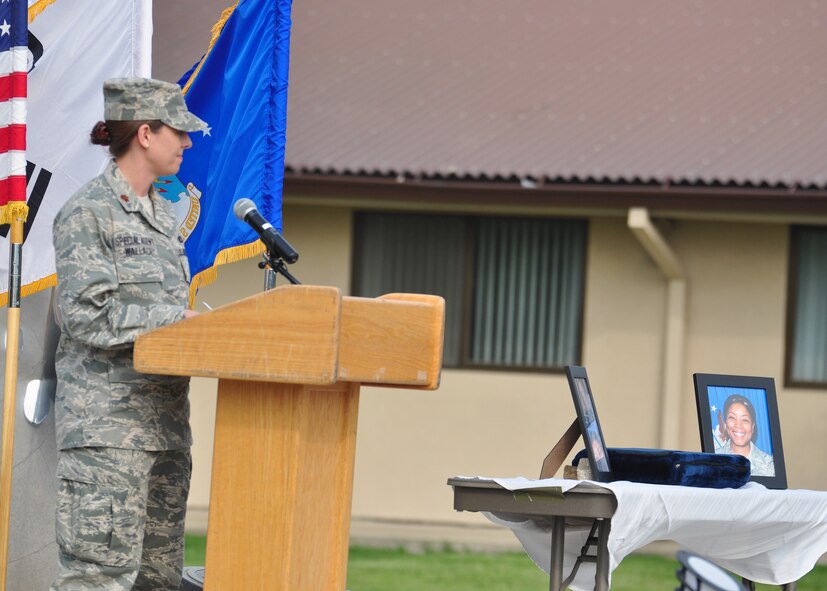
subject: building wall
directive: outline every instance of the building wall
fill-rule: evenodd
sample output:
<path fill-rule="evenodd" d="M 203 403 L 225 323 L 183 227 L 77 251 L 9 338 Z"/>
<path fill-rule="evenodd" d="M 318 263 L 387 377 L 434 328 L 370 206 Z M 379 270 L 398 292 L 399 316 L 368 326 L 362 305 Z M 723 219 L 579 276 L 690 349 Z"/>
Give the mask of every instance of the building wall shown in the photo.
<path fill-rule="evenodd" d="M 591 219 L 586 290 L 583 364 L 588 371 L 604 435 L 609 445 L 617 447 L 657 447 L 659 432 L 657 399 L 660 385 L 659 369 L 662 357 L 663 320 L 666 309 L 666 285 L 662 276 L 626 226 L 624 217 L 596 218 Z M 639 411 L 647 408 L 649 412 L 638 412 L 631 421 L 633 408 Z M 612 417 L 629 417 L 623 420 L 612 420 Z"/>
<path fill-rule="evenodd" d="M 518 476 L 537 477 L 543 458 L 575 417 L 564 374 L 558 374 L 444 369 L 440 389 L 430 392 L 364 387 L 361 395 L 353 508 L 354 531 L 366 537 L 405 539 L 405 532 L 445 539 L 467 539 L 474 528 L 487 528 L 482 517 L 454 512 L 447 478 L 456 475 Z M 825 392 L 783 389 L 783 375 L 788 225 L 783 224 L 676 219 L 658 225 L 685 268 L 687 279 L 687 317 L 679 439 L 682 449 L 700 450 L 692 372 L 768 375 L 776 379 L 790 487 L 825 488 L 827 476 L 807 459 L 811 442 L 827 445 L 827 433 L 817 427 L 827 414 Z M 583 365 L 587 366 L 607 443 L 612 446 L 658 447 L 660 434 L 660 400 L 666 296 L 666 281 L 626 226 L 625 216 L 619 214 L 590 218 L 584 327 Z M 301 254 L 291 271 L 305 283 L 337 286 L 348 294 L 350 277 L 351 209 L 292 202 L 284 210 L 285 235 Z M 196 440 L 190 528 L 202 530 L 209 497 L 209 470 L 215 399 L 215 381 L 197 379 L 193 385 L 193 420 Z M 262 290 L 263 279 L 254 259 L 222 267 L 217 282 L 202 289 L 197 298 L 216 306 Z M 423 534 L 419 527 L 443 528 Z"/>

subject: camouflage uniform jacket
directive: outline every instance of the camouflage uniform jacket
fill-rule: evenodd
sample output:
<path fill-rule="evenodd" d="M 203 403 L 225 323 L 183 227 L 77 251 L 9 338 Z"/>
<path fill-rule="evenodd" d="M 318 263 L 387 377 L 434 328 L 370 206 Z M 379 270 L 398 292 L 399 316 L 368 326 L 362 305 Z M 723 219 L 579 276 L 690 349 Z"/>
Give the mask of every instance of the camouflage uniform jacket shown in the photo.
<path fill-rule="evenodd" d="M 58 383 L 55 405 L 58 448 L 109 447 L 154 451 L 180 449 L 191 445 L 187 378 L 142 374 L 133 370 L 133 344 L 138 334 L 183 319 L 188 302 L 189 268 L 183 245 L 177 242 L 175 218 L 170 204 L 150 189 L 155 206 L 154 220 L 143 213 L 136 195 L 112 160 L 103 173 L 81 188 L 58 213 L 53 228 L 58 284 L 58 322 L 62 331 L 56 355 Z"/>
<path fill-rule="evenodd" d="M 775 476 L 774 461 L 773 457 L 759 449 L 753 442 L 750 442 L 750 453 L 747 457 L 750 461 L 750 472 L 751 476 Z M 715 453 L 730 454 L 737 453 L 731 450 L 731 441 L 726 441 L 722 446 L 715 448 Z"/>

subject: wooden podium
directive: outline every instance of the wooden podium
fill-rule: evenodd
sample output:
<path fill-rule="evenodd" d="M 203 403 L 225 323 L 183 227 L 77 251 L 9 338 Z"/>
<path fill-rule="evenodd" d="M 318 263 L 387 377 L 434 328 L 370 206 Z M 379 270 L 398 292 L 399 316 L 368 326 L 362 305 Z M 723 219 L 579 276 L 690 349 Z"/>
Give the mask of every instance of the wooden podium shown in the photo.
<path fill-rule="evenodd" d="M 142 335 L 136 342 L 134 363 L 139 372 L 219 378 L 207 548 L 205 590 L 232 591 L 242 589 L 292 591 L 341 591 L 345 590 L 355 446 L 360 383 L 430 390 L 439 386 L 444 326 L 444 301 L 441 297 L 411 294 L 393 294 L 374 299 L 341 296 L 339 289 L 329 287 L 285 286 L 253 296 L 204 314 Z"/>

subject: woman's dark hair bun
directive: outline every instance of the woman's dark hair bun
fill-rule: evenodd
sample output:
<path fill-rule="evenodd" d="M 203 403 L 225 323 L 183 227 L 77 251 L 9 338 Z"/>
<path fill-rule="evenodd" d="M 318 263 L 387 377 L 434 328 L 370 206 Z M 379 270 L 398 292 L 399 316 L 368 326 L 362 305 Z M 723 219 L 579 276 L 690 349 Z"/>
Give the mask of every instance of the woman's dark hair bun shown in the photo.
<path fill-rule="evenodd" d="M 109 129 L 104 121 L 98 121 L 95 125 L 90 135 L 92 144 L 107 146 L 110 145 L 112 140 Z"/>

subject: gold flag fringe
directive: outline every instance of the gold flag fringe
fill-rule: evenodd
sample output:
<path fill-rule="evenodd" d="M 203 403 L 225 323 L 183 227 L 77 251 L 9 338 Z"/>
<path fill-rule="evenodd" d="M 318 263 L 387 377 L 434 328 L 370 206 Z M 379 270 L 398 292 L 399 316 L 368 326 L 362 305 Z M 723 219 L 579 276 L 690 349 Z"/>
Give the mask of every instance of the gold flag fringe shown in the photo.
<path fill-rule="evenodd" d="M 183 94 L 186 95 L 191 85 L 198 75 L 202 66 L 209 55 L 225 25 L 227 21 L 239 3 L 237 1 L 233 5 L 228 7 L 223 10 L 221 16 L 211 29 L 211 40 L 205 53 L 190 77 L 182 89 Z"/>
<path fill-rule="evenodd" d="M 266 247 L 259 241 L 256 242 L 227 249 L 219 252 L 213 265 L 193 277 L 190 286 L 190 307 L 194 302 L 195 295 L 198 289 L 212 283 L 217 277 L 217 266 L 232 263 L 253 257 L 264 252 Z M 37 292 L 57 285 L 57 274 L 53 274 L 21 287 L 21 296 L 25 297 Z M 8 292 L 0 293 L 0 308 L 8 305 Z"/>
<path fill-rule="evenodd" d="M 49 5 L 53 4 L 57 0 L 40 0 L 28 8 L 28 23 L 30 24 L 34 21 L 36 17 L 40 15 Z"/>
<path fill-rule="evenodd" d="M 229 248 L 221 251 L 217 254 L 214 264 L 210 267 L 200 272 L 192 278 L 190 286 L 190 307 L 194 306 L 194 300 L 198 289 L 212 283 L 217 278 L 218 266 L 239 261 L 253 257 L 264 252 L 265 248 L 262 242 L 257 240 L 256 242 Z"/>
<path fill-rule="evenodd" d="M 25 222 L 26 221 L 29 209 L 25 202 L 26 201 L 9 201 L 6 205 L 0 206 L 0 224 L 10 224 L 17 219 L 21 219 Z"/>
<path fill-rule="evenodd" d="M 21 289 L 21 296 L 24 297 L 51 287 L 54 287 L 57 283 L 56 273 L 51 275 L 46 277 L 25 285 Z M 5 307 L 8 303 L 8 292 L 0 293 L 0 307 Z"/>

